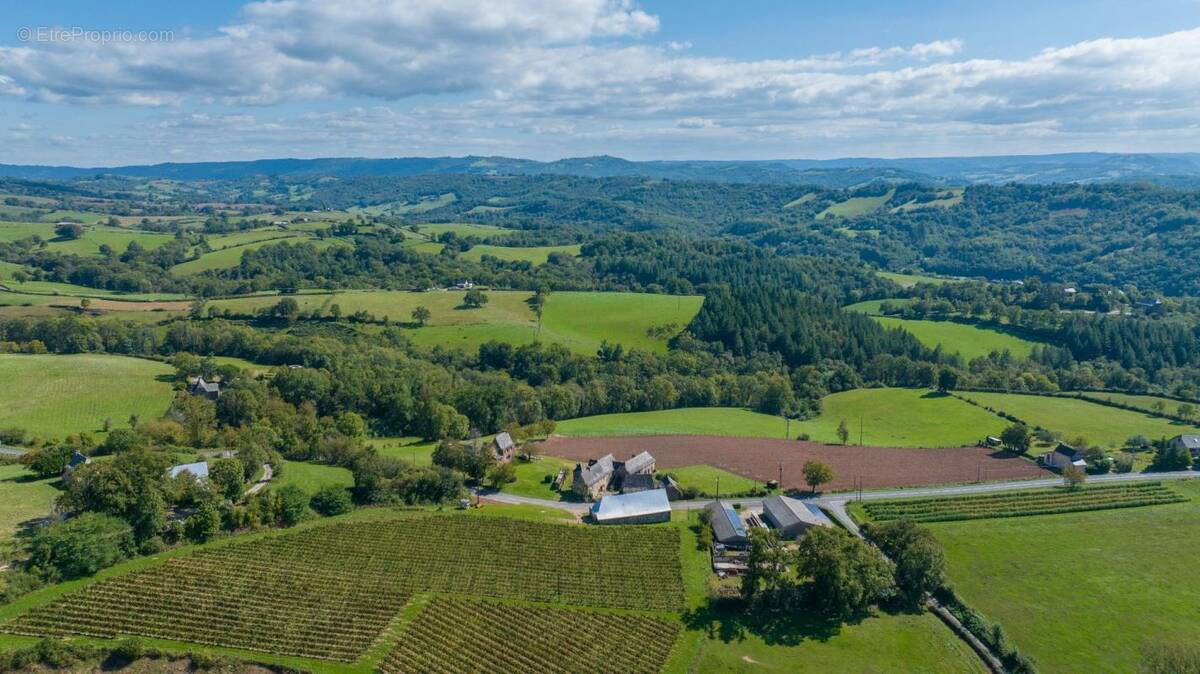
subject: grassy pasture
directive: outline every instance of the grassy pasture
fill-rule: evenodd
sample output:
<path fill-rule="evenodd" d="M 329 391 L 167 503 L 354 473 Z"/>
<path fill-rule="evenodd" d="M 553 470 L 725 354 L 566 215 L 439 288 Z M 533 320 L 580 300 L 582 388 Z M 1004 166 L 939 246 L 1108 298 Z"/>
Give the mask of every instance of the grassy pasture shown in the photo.
<path fill-rule="evenodd" d="M 143 419 L 157 418 L 165 411 L 171 401 L 171 384 L 156 379 L 173 371 L 168 365 L 143 359 L 104 355 L 34 355 L 0 354 L 0 378 L 5 384 L 0 390 L 0 426 L 19 426 L 38 436 L 58 437 L 74 432 L 101 432 L 104 419 L 109 418 L 116 425 L 124 425 L 131 414 L 136 413 Z"/>
<path fill-rule="evenodd" d="M 1148 411 L 1155 411 L 1155 406 L 1160 403 L 1163 405 L 1163 412 L 1169 414 L 1175 414 L 1179 405 L 1184 403 L 1178 400 L 1159 396 L 1113 392 L 1094 392 L 1082 391 L 1076 393 L 1092 398 L 1103 400 L 1134 407 Z"/>
<path fill-rule="evenodd" d="M 940 285 L 945 283 L 950 279 L 918 274 L 910 274 L 882 271 L 875 271 L 878 276 L 889 279 L 901 286 L 906 288 L 914 286 L 920 283 L 926 283 L 934 285 Z"/>
<path fill-rule="evenodd" d="M 313 239 L 294 236 L 280 239 L 269 239 L 218 249 L 203 255 L 196 259 L 187 261 L 176 265 L 171 268 L 171 273 L 179 275 L 189 275 L 211 270 L 232 268 L 240 264 L 244 252 L 285 242 L 290 244 L 309 243 L 319 249 L 325 249 L 335 245 L 344 245 L 344 242 L 337 239 Z"/>
<path fill-rule="evenodd" d="M 837 427 L 843 419 L 850 431 L 850 443 L 859 444 L 859 420 L 862 419 L 862 444 L 868 446 L 903 447 L 954 447 L 974 444 L 987 435 L 998 434 L 1006 425 L 999 417 L 950 396 L 919 389 L 882 388 L 851 390 L 830 395 L 822 400 L 822 413 L 814 419 L 791 422 L 792 437 L 807 433 L 812 441 L 838 444 Z M 557 433 L 568 436 L 603 436 L 688 434 L 745 437 L 785 437 L 787 426 L 782 418 L 734 408 L 684 408 L 670 410 L 602 415 L 566 420 L 558 424 Z"/>
<path fill-rule="evenodd" d="M 964 188 L 956 187 L 944 191 L 938 194 L 938 198 L 925 202 L 911 201 L 891 209 L 892 213 L 908 212 L 916 210 L 932 208 L 950 208 L 961 203 L 963 198 Z"/>
<path fill-rule="evenodd" d="M 893 188 L 883 195 L 868 197 L 852 197 L 838 203 L 834 204 L 817 214 L 816 219 L 820 220 L 832 217 L 851 217 L 863 215 L 877 210 L 883 207 L 893 195 L 895 190 Z"/>
<path fill-rule="evenodd" d="M 1200 483 L 1172 483 L 1169 487 L 1189 497 L 1187 502 L 1152 507 L 1028 517 L 927 524 L 946 549 L 949 578 L 965 601 L 1002 626 L 1016 646 L 1034 658 L 1040 671 L 1051 674 L 1073 672 L 1135 672 L 1143 647 L 1164 642 L 1193 643 L 1200 621 L 1192 588 L 1195 580 L 1194 561 L 1200 553 L 1200 537 L 1185 534 L 1200 530 Z"/>
<path fill-rule="evenodd" d="M 307 493 L 311 494 L 328 485 L 334 485 L 348 488 L 353 486 L 353 477 L 350 470 L 345 468 L 320 464 L 285 460 L 277 478 L 272 480 L 270 484 L 274 490 L 288 486 L 297 486 Z"/>
<path fill-rule="evenodd" d="M 473 236 L 483 239 L 508 233 L 513 230 L 492 225 L 469 223 L 421 223 L 416 225 L 420 234 L 427 237 L 434 238 L 448 232 L 452 232 L 461 237 Z"/>
<path fill-rule="evenodd" d="M 410 336 L 420 345 L 473 349 L 492 339 L 518 344 L 532 343 L 538 336 L 537 322 L 527 302 L 531 295 L 523 291 L 485 291 L 490 301 L 480 309 L 461 309 L 464 292 L 459 291 L 415 292 L 391 291 L 387 292 L 349 292 L 321 295 L 303 295 L 294 297 L 306 312 L 337 303 L 345 316 L 362 309 L 398 323 L 411 324 L 411 312 L 418 306 L 426 306 L 433 315 L 425 327 L 410 327 Z M 544 311 L 540 339 L 547 342 L 561 343 L 579 353 L 594 353 L 604 339 L 630 347 L 665 351 L 667 340 L 649 336 L 646 330 L 673 322 L 680 331 L 699 310 L 702 297 L 621 293 L 585 292 L 551 293 Z M 212 305 L 242 313 L 252 313 L 255 309 L 275 304 L 279 297 L 265 296 L 213 301 Z"/>
<path fill-rule="evenodd" d="M 80 238 L 72 240 L 59 239 L 54 231 L 54 225 L 50 223 L 0 222 L 0 241 L 14 241 L 37 235 L 47 242 L 50 250 L 87 256 L 98 254 L 101 245 L 105 244 L 119 252 L 124 251 L 133 240 L 147 249 L 153 249 L 165 244 L 173 239 L 173 235 L 97 225 L 85 225 L 84 232 Z"/>
<path fill-rule="evenodd" d="M 486 255 L 507 261 L 527 261 L 535 265 L 543 264 L 547 261 L 551 253 L 564 253 L 574 256 L 579 256 L 581 245 L 526 247 L 519 247 L 497 246 L 482 244 L 474 247 L 459 256 L 465 259 L 479 261 Z"/>
<path fill-rule="evenodd" d="M 720 496 L 735 496 L 748 493 L 764 487 L 763 483 L 717 468 L 705 465 L 694 465 L 660 471 L 674 477 L 682 488 L 694 487 L 702 493 L 714 496 L 718 495 L 718 479 Z"/>
<path fill-rule="evenodd" d="M 22 523 L 49 515 L 51 510 L 51 503 L 59 491 L 53 486 L 56 479 L 40 479 L 20 465 L 0 465 L 0 552 L 3 552 L 4 543 L 10 539 Z"/>
<path fill-rule="evenodd" d="M 816 192 L 809 192 L 787 203 L 783 207 L 783 209 L 792 209 L 816 199 Z"/>
<path fill-rule="evenodd" d="M 1016 358 L 1027 358 L 1037 343 L 990 327 L 982 327 L 949 321 L 919 320 L 882 316 L 871 317 L 886 328 L 899 327 L 913 334 L 921 343 L 930 348 L 940 345 L 944 353 L 956 353 L 965 361 L 985 356 L 994 351 L 999 352 L 1008 351 Z"/>
<path fill-rule="evenodd" d="M 878 316 L 882 315 L 881 306 L 886 302 L 893 305 L 902 306 L 912 301 L 907 298 L 898 298 L 894 299 L 867 300 L 844 306 L 842 310 L 853 311 L 873 316 Z"/>
<path fill-rule="evenodd" d="M 1003 411 L 1031 424 L 1062 433 L 1067 438 L 1082 436 L 1092 443 L 1111 448 L 1121 447 L 1126 439 L 1137 433 L 1152 439 L 1175 436 L 1181 433 L 1195 433 L 1200 431 L 1197 427 L 1173 422 L 1169 420 L 1149 415 L 1070 398 L 1001 393 L 963 392 L 961 396 L 998 411 Z"/>
<path fill-rule="evenodd" d="M 556 432 L 561 435 L 583 437 L 597 436 L 690 434 L 744 437 L 785 437 L 786 425 L 784 419 L 739 408 L 682 408 L 662 411 L 609 414 L 565 420 L 558 423 Z M 795 431 L 798 425 L 792 424 Z"/>

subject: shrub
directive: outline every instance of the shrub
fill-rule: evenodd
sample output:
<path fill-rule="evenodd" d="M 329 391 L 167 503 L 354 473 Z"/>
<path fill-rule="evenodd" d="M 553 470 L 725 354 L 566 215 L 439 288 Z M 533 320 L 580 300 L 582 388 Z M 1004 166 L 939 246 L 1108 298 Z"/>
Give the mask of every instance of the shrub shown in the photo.
<path fill-rule="evenodd" d="M 97 513 L 86 513 L 76 518 L 44 527 L 35 534 L 30 546 L 30 566 L 41 571 L 47 577 L 69 579 L 88 576 L 127 557 L 133 551 L 134 541 L 132 528 L 124 521 L 113 516 Z"/>
<path fill-rule="evenodd" d="M 353 509 L 354 505 L 349 490 L 336 485 L 326 485 L 310 498 L 310 505 L 312 509 L 324 516 L 331 516 L 343 514 Z"/>

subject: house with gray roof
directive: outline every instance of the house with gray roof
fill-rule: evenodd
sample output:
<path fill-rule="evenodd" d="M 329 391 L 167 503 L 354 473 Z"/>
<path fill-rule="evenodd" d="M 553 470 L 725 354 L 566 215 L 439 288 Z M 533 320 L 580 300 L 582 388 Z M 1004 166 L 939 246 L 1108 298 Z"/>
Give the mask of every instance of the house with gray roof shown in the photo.
<path fill-rule="evenodd" d="M 1169 444 L 1173 447 L 1187 449 L 1193 457 L 1200 457 L 1200 434 L 1182 434 L 1170 439 Z"/>
<path fill-rule="evenodd" d="M 168 477 L 175 478 L 184 473 L 188 473 L 199 479 L 205 479 L 209 476 L 208 464 L 205 460 L 193 463 L 176 465 L 168 469 Z"/>
<path fill-rule="evenodd" d="M 188 392 L 194 395 L 203 396 L 215 401 L 220 396 L 220 388 L 218 383 L 206 381 L 203 377 L 197 376 L 189 380 Z"/>
<path fill-rule="evenodd" d="M 589 462 L 586 468 L 580 464 L 576 464 L 573 474 L 572 493 L 581 499 L 590 500 L 595 500 L 607 490 L 614 476 L 615 470 L 615 461 L 612 454 L 607 454 L 599 459 Z"/>
<path fill-rule="evenodd" d="M 652 474 L 656 468 L 656 459 L 648 452 L 644 451 L 630 458 L 621 465 L 619 472 L 623 475 Z"/>
<path fill-rule="evenodd" d="M 782 539 L 795 539 L 801 536 L 810 529 L 817 526 L 832 526 L 832 522 L 828 518 L 815 504 L 807 503 L 801 500 L 783 496 L 774 496 L 763 500 L 763 517 L 771 527 L 778 531 Z"/>
<path fill-rule="evenodd" d="M 750 540 L 749 532 L 737 511 L 730 505 L 718 501 L 714 501 L 706 507 L 716 542 L 731 548 L 745 548 L 749 546 Z"/>
<path fill-rule="evenodd" d="M 671 520 L 671 508 L 665 489 L 655 489 L 626 494 L 605 496 L 591 507 L 591 516 L 594 523 L 601 524 L 640 524 L 666 522 Z"/>
<path fill-rule="evenodd" d="M 493 457 L 498 463 L 507 463 L 512 461 L 515 444 L 511 436 L 508 432 L 502 432 L 496 435 L 492 443 Z"/>
<path fill-rule="evenodd" d="M 1040 458 L 1042 465 L 1060 470 L 1064 470 L 1070 467 L 1086 468 L 1086 462 L 1084 458 L 1083 452 L 1063 443 L 1059 443 L 1055 449 L 1042 455 Z"/>

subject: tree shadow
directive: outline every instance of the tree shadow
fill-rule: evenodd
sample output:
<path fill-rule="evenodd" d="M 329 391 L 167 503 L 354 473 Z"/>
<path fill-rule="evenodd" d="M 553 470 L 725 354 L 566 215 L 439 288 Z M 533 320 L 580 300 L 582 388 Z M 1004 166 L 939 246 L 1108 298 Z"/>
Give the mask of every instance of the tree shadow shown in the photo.
<path fill-rule="evenodd" d="M 686 612 L 682 618 L 687 629 L 704 631 L 709 638 L 717 639 L 726 643 L 743 640 L 750 635 L 760 638 L 768 645 L 794 646 L 807 641 L 825 642 L 839 634 L 843 625 L 857 624 L 870 615 L 866 613 L 846 619 L 825 616 L 807 607 L 764 609 L 749 606 L 746 602 L 736 598 L 711 598 L 705 606 Z"/>
<path fill-rule="evenodd" d="M 941 398 L 950 397 L 950 393 L 943 391 L 931 390 L 921 395 L 921 399 L 934 399 Z"/>

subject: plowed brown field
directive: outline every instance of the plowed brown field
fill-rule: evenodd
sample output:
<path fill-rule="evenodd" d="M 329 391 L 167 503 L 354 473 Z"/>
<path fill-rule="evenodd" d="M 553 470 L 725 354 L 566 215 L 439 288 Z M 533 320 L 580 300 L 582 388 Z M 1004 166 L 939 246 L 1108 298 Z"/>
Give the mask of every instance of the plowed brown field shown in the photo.
<path fill-rule="evenodd" d="M 541 444 L 541 453 L 571 460 L 584 461 L 612 452 L 619 460 L 647 450 L 656 457 L 659 471 L 676 467 L 703 464 L 762 481 L 777 479 L 782 461 L 784 488 L 805 489 L 800 467 L 812 458 L 826 463 L 834 470 L 834 480 L 822 488 L 828 492 L 855 488 L 857 479 L 865 489 L 1046 477 L 1051 474 L 1029 461 L 1008 453 L 977 447 L 926 449 L 837 446 L 779 439 L 702 436 L 629 436 L 625 437 L 553 437 Z"/>

